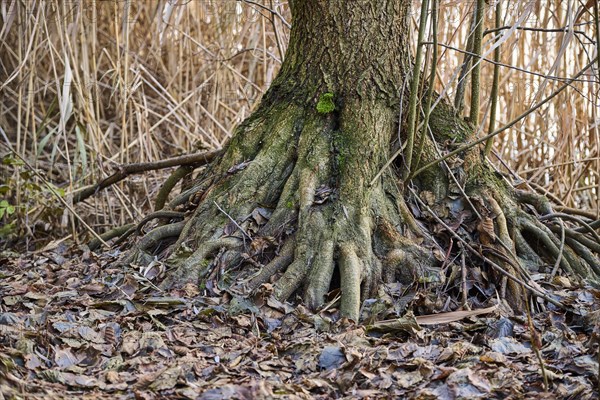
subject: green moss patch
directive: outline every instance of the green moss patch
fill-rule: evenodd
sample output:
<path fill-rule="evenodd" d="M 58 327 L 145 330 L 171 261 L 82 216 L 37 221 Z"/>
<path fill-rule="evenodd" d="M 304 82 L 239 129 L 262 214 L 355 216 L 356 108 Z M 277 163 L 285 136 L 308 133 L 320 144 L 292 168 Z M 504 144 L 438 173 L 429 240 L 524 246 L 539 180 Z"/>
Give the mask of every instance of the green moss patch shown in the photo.
<path fill-rule="evenodd" d="M 321 114 L 328 114 L 334 111 L 335 109 L 335 105 L 333 101 L 333 97 L 334 97 L 333 93 L 328 92 L 321 95 L 316 107 L 317 111 Z"/>

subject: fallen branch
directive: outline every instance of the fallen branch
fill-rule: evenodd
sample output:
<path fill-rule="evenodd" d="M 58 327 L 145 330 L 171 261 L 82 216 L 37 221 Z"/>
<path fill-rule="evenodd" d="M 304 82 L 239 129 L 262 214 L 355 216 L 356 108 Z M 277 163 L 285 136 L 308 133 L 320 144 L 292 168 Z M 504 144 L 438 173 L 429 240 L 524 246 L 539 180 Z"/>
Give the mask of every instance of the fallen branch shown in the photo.
<path fill-rule="evenodd" d="M 118 167 L 117 171 L 97 184 L 91 187 L 85 188 L 73 194 L 73 203 L 78 203 L 88 198 L 102 190 L 124 179 L 128 176 L 154 170 L 158 170 L 178 166 L 190 166 L 199 167 L 207 164 L 223 153 L 222 149 L 217 150 L 180 156 L 154 162 L 126 164 Z"/>

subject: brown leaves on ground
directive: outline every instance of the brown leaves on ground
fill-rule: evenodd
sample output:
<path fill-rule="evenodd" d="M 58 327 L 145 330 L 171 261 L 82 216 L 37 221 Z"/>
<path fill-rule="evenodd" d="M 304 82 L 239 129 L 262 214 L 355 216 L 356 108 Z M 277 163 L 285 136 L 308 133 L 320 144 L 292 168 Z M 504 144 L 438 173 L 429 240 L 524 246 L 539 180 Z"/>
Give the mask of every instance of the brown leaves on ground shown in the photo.
<path fill-rule="evenodd" d="M 522 398 L 593 399 L 598 375 L 596 337 L 600 292 L 587 288 L 576 289 L 563 285 L 553 293 L 575 311 L 567 312 L 550 308 L 534 316 L 534 329 L 540 334 L 545 371 L 551 388 L 545 393 L 539 362 L 530 344 L 531 331 L 525 317 L 501 316 L 501 307 L 484 310 L 493 314 L 479 315 L 477 311 L 441 316 L 439 325 L 418 326 L 413 316 L 403 316 L 394 329 L 367 329 L 337 318 L 334 301 L 317 315 L 300 306 L 294 308 L 263 295 L 251 300 L 231 296 L 224 290 L 221 297 L 203 297 L 201 291 L 190 289 L 188 298 L 175 298 L 159 291 L 149 271 L 110 267 L 111 256 L 96 256 L 59 247 L 53 250 L 24 256 L 0 255 L 1 296 L 0 313 L 0 393 L 6 398 L 132 398 L 251 399 L 408 398 L 431 399 Z"/>

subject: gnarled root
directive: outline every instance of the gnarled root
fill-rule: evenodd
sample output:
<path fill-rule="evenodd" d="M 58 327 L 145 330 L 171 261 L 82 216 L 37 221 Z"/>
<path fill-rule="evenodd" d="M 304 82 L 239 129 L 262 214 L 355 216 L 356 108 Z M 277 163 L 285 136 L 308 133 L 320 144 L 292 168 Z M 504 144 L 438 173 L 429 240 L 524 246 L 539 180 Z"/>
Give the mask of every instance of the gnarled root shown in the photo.
<path fill-rule="evenodd" d="M 553 222 L 558 218 L 553 212 L 550 202 L 544 197 L 520 191 L 515 191 L 515 199 L 500 207 L 493 199 L 488 197 L 488 204 L 492 205 L 496 217 L 497 231 L 501 232 L 498 236 L 498 241 L 505 250 L 504 254 L 508 260 L 507 270 L 523 280 L 526 284 L 522 286 L 537 294 L 530 285 L 532 273 L 541 273 L 546 275 L 546 280 L 550 284 L 559 271 L 575 280 L 584 280 L 590 282 L 597 282 L 600 278 L 599 260 L 600 248 L 594 248 L 594 241 L 589 237 L 575 232 L 567 227 L 561 218 L 558 224 Z M 535 214 L 528 213 L 523 209 L 527 205 L 532 206 Z M 559 215 L 566 220 L 573 219 L 571 216 Z M 591 229 L 588 236 L 594 236 L 598 234 Z M 548 296 L 541 296 L 547 300 Z"/>
<path fill-rule="evenodd" d="M 600 278 L 600 261 L 597 257 L 600 253 L 600 237 L 593 227 L 581 218 L 576 216 L 564 213 L 554 213 L 547 200 L 542 196 L 517 192 L 517 200 L 532 206 L 537 214 L 537 219 L 521 211 L 514 219 L 514 225 L 520 231 L 519 242 L 530 245 L 525 254 L 534 259 L 546 260 L 550 269 L 545 271 L 551 280 L 557 273 L 560 268 L 563 272 L 576 279 L 580 278 L 592 282 L 598 282 Z M 567 224 L 567 220 L 581 225 L 580 229 L 572 229 Z"/>
<path fill-rule="evenodd" d="M 554 214 L 550 202 L 544 197 L 515 190 L 515 199 L 508 200 L 504 198 L 505 203 L 502 208 L 491 195 L 486 196 L 486 201 L 495 216 L 496 240 L 492 245 L 503 256 L 495 259 L 506 271 L 522 280 L 524 284 L 512 278 L 513 284 L 509 292 L 513 294 L 511 304 L 521 304 L 514 296 L 519 287 L 526 288 L 539 295 L 530 285 L 532 273 L 545 273 L 549 284 L 559 271 L 576 280 L 581 279 L 593 282 L 600 278 L 599 259 L 593 252 L 599 253 L 600 248 L 594 248 L 594 240 L 566 227 L 562 219 L 556 224 L 546 225 L 545 223 L 561 217 L 566 220 L 577 220 L 577 217 L 561 214 Z M 524 211 L 526 205 L 532 206 L 537 216 Z M 589 226 L 589 236 L 594 237 L 598 234 Z M 581 220 L 582 225 L 588 225 Z"/>
<path fill-rule="evenodd" d="M 161 239 L 178 237 L 164 263 L 172 269 L 163 283 L 163 288 L 177 288 L 191 282 L 236 276 L 234 290 L 251 293 L 267 282 L 273 282 L 273 294 L 283 302 L 298 293 L 312 309 L 322 305 L 330 289 L 341 289 L 341 314 L 357 321 L 362 300 L 376 295 L 382 283 L 399 281 L 406 285 L 444 281 L 435 254 L 446 254 L 446 260 L 459 255 L 455 247 L 444 250 L 432 238 L 426 227 L 416 222 L 397 186 L 398 177 L 389 169 L 375 181 L 371 181 L 385 161 L 390 139 L 378 132 L 390 132 L 397 117 L 386 107 L 350 105 L 351 113 L 342 112 L 324 116 L 288 103 L 257 112 L 240 129 L 221 158 L 207 169 L 202 179 L 172 201 L 160 215 L 178 218 L 182 214 L 169 214 L 176 210 L 195 208 L 192 218 L 156 228 L 141 239 L 128 261 L 149 261 Z M 484 187 L 469 188 L 469 205 L 480 220 L 472 234 L 458 233 L 413 193 L 415 200 L 464 248 L 491 268 L 490 276 L 511 305 L 521 307 L 524 289 L 550 302 L 557 303 L 531 280 L 532 272 L 545 272 L 550 279 L 559 271 L 596 280 L 600 275 L 600 245 L 596 242 L 595 221 L 584 221 L 579 230 L 565 223 L 548 225 L 542 220 L 553 221 L 551 204 L 544 198 L 517 191 L 511 196 L 511 189 L 498 187 L 498 193 Z M 525 205 L 533 207 L 540 219 L 524 210 Z M 441 203 L 446 195 L 442 189 L 434 197 Z M 463 284 L 468 267 L 463 265 Z"/>
<path fill-rule="evenodd" d="M 593 239 L 597 234 L 587 222 L 579 221 L 582 226 L 587 226 L 587 237 L 576 230 L 566 227 L 564 223 L 547 225 L 543 221 L 550 221 L 556 218 L 547 199 L 528 193 L 516 191 L 513 197 L 509 188 L 495 192 L 485 188 L 480 189 L 471 199 L 479 201 L 468 202 L 471 206 L 476 205 L 474 213 L 480 217 L 476 230 L 478 241 L 474 241 L 472 236 L 460 235 L 446 223 L 424 202 L 415 196 L 420 205 L 457 241 L 474 256 L 491 267 L 490 276 L 499 289 L 499 293 L 515 309 L 522 309 L 525 290 L 558 306 L 562 305 L 545 293 L 538 283 L 532 282 L 532 273 L 546 273 L 548 283 L 560 271 L 576 280 L 580 278 L 593 282 L 600 278 L 598 252 Z M 533 206 L 534 215 L 525 211 L 526 206 Z M 563 219 L 574 220 L 572 216 L 566 218 L 563 214 Z"/>
<path fill-rule="evenodd" d="M 244 268 L 237 273 L 237 287 L 250 292 L 267 282 L 274 281 L 274 295 L 282 301 L 298 293 L 310 307 L 315 308 L 323 304 L 327 293 L 334 287 L 341 288 L 341 314 L 357 320 L 362 299 L 375 295 L 380 283 L 400 280 L 406 283 L 417 281 L 425 274 L 435 276 L 431 281 L 440 281 L 437 263 L 430 249 L 413 241 L 421 235 L 398 190 L 393 173 L 387 173 L 372 187 L 370 181 L 383 161 L 370 162 L 373 157 L 383 160 L 385 153 L 381 148 L 390 145 L 382 135 L 380 147 L 365 148 L 360 139 L 350 142 L 358 133 L 343 135 L 345 129 L 360 132 L 375 128 L 379 132 L 389 131 L 395 122 L 395 115 L 389 111 L 379 115 L 373 108 L 366 108 L 364 115 L 325 116 L 289 105 L 286 111 L 246 121 L 244 142 L 232 142 L 220 161 L 209 167 L 204 179 L 171 202 L 170 209 L 192 200 L 198 203 L 195 213 L 184 225 L 176 223 L 181 232 L 172 252 L 164 262 L 174 268 L 163 283 L 164 288 L 174 288 L 212 276 L 215 265 L 225 266 L 229 271 L 243 263 L 259 268 Z M 149 233 L 152 238 L 143 238 L 138 245 L 138 254 L 144 254 L 167 227 L 161 227 Z"/>
<path fill-rule="evenodd" d="M 339 285 L 341 293 L 341 313 L 356 320 L 362 300 L 374 296 L 385 275 L 385 281 L 401 281 L 410 284 L 418 280 L 425 272 L 430 275 L 439 272 L 437 262 L 425 248 L 421 248 L 407 239 L 403 240 L 390 222 L 387 216 L 378 216 L 370 209 L 365 210 L 339 201 L 317 206 L 309 206 L 299 214 L 298 232 L 283 245 L 280 255 L 261 269 L 255 277 L 250 280 L 249 287 L 252 289 L 274 277 L 288 265 L 286 270 L 276 281 L 274 288 L 275 296 L 281 300 L 286 300 L 294 293 L 300 291 L 304 300 L 310 307 L 315 308 L 323 304 L 326 295 L 331 289 L 334 276 L 339 276 Z"/>
<path fill-rule="evenodd" d="M 442 282 L 438 261 L 433 257 L 431 247 L 416 243 L 427 236 L 413 219 L 399 193 L 392 194 L 381 185 L 368 188 L 347 184 L 334 189 L 330 186 L 333 170 L 328 161 L 329 148 L 313 139 L 311 157 L 296 159 L 293 168 L 286 173 L 273 168 L 270 172 L 279 176 L 287 174 L 284 184 L 279 185 L 275 208 L 260 222 L 255 214 L 268 193 L 255 186 L 254 191 L 262 195 L 252 205 L 256 208 L 237 207 L 238 200 L 229 201 L 215 189 L 216 196 L 205 195 L 193 219 L 156 228 L 138 243 L 138 253 L 149 257 L 148 252 L 162 238 L 179 235 L 178 245 L 167 261 L 174 268 L 163 283 L 164 288 L 177 287 L 213 276 L 216 263 L 228 269 L 245 263 L 259 268 L 245 268 L 239 272 L 235 288 L 249 294 L 268 282 L 274 282 L 274 295 L 283 302 L 295 294 L 300 294 L 307 305 L 315 309 L 323 304 L 327 293 L 338 286 L 341 292 L 340 308 L 343 315 L 357 320 L 362 300 L 375 296 L 381 282 L 401 282 L 408 285 L 417 282 Z M 522 307 L 524 290 L 555 304 L 560 305 L 531 280 L 532 273 L 545 272 L 550 280 L 559 272 L 594 280 L 600 276 L 600 263 L 597 257 L 594 239 L 597 234 L 587 222 L 581 221 L 586 233 L 569 226 L 543 223 L 555 219 L 547 203 L 529 195 L 512 197 L 483 190 L 476 214 L 482 216 L 478 226 L 479 244 L 451 232 L 464 247 L 491 267 L 491 276 L 496 276 L 501 295 L 515 308 Z M 523 209 L 524 201 L 542 215 L 538 218 Z M 435 213 L 423 203 L 429 213 Z M 255 178 L 239 177 L 244 181 Z"/>

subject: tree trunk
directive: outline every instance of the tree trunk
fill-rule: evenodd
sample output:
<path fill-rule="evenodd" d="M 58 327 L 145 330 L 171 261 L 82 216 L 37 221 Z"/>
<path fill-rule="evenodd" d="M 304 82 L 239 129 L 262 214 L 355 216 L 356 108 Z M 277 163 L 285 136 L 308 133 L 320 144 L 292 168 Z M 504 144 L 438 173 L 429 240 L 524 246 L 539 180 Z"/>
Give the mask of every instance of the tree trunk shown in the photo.
<path fill-rule="evenodd" d="M 379 174 L 393 152 L 403 143 L 403 117 L 406 113 L 412 62 L 409 39 L 410 1 L 383 0 L 325 1 L 291 1 L 293 24 L 288 51 L 280 72 L 255 112 L 238 129 L 221 157 L 200 174 L 193 186 L 170 202 L 170 210 L 194 210 L 188 221 L 159 228 L 141 241 L 135 253 L 137 263 L 151 260 L 159 241 L 170 236 L 178 239 L 166 252 L 166 264 L 172 267 L 164 287 L 182 287 L 189 282 L 210 282 L 220 273 L 222 282 L 233 279 L 236 287 L 251 290 L 273 280 L 275 296 L 284 301 L 297 292 L 310 307 L 320 307 L 331 288 L 340 287 L 342 314 L 357 320 L 361 301 L 377 294 L 382 282 L 441 282 L 440 262 L 434 255 L 447 253 L 415 220 L 404 200 L 411 193 L 405 192 L 406 183 L 399 178 L 404 167 L 400 160 Z M 524 277 L 525 272 L 517 270 L 517 250 L 536 263 L 541 259 L 532 248 L 540 233 L 534 230 L 548 231 L 516 212 L 515 201 L 506 186 L 482 164 L 478 151 L 471 151 L 467 175 L 463 163 L 458 163 L 456 181 L 443 166 L 433 166 L 410 182 L 425 201 L 420 205 L 433 211 L 447 209 L 458 195 L 462 206 L 480 218 L 479 231 L 501 255 L 488 257 L 488 262 L 501 267 L 500 271 Z M 458 143 L 470 137 L 473 130 L 444 103 L 434 110 L 429 123 L 436 141 L 425 138 L 425 162 L 433 159 L 446 142 Z M 514 283 L 507 285 L 514 304 L 518 302 L 520 286 Z M 526 221 L 528 234 L 518 235 Z M 514 208 L 505 216 L 503 210 Z"/>

